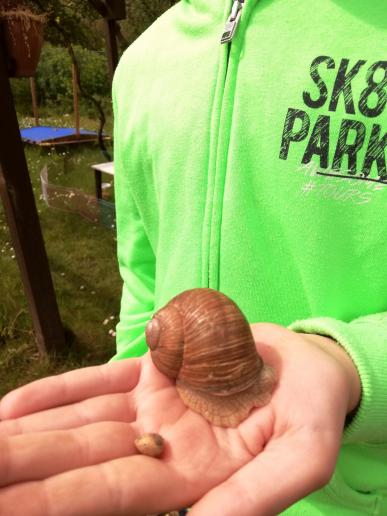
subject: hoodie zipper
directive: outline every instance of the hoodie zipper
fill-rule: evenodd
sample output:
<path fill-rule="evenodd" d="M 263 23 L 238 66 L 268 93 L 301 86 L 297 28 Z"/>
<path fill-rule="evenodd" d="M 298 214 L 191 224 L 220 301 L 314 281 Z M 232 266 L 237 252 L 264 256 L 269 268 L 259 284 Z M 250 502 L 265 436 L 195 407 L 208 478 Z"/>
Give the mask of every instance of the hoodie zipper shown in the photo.
<path fill-rule="evenodd" d="M 242 9 L 244 5 L 244 0 L 234 0 L 230 14 L 225 25 L 223 33 L 221 39 L 222 44 L 231 42 L 236 32 L 240 19 L 242 13 Z"/>
<path fill-rule="evenodd" d="M 209 161 L 207 200 L 204 225 L 205 230 L 202 246 L 203 265 L 202 274 L 202 285 L 216 289 L 222 288 L 219 284 L 220 270 L 221 226 L 227 166 L 227 158 L 234 100 L 232 92 L 235 88 L 235 84 L 238 64 L 238 47 L 234 49 L 237 30 L 240 25 L 242 11 L 246 4 L 247 0 L 233 0 L 225 13 L 225 23 L 220 42 L 223 49 L 220 53 L 220 57 L 214 107 L 211 123 L 212 142 Z"/>

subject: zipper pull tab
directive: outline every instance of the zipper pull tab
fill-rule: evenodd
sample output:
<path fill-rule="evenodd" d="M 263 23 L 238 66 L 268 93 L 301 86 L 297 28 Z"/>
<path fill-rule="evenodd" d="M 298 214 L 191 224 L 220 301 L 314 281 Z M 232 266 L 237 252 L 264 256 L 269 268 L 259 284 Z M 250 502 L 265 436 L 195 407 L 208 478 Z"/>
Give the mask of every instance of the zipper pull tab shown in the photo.
<path fill-rule="evenodd" d="M 244 4 L 244 0 L 234 0 L 234 1 L 230 15 L 227 21 L 222 35 L 221 42 L 222 44 L 231 42 L 234 36 L 238 26 L 241 15 L 242 9 Z"/>

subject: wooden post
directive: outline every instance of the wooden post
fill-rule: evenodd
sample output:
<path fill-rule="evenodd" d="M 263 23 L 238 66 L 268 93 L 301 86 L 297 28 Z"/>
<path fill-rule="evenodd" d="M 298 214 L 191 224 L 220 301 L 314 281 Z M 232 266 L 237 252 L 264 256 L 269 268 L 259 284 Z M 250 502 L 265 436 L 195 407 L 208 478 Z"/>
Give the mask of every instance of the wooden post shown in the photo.
<path fill-rule="evenodd" d="M 80 116 L 79 112 L 78 95 L 78 89 L 77 76 L 76 67 L 74 63 L 72 63 L 72 81 L 73 95 L 74 117 L 75 127 L 76 131 L 76 135 L 79 136 L 80 134 Z"/>
<path fill-rule="evenodd" d="M 33 115 L 35 119 L 35 125 L 39 127 L 39 116 L 37 103 L 36 84 L 35 79 L 34 77 L 30 77 L 30 86 L 32 101 L 32 105 Z"/>
<path fill-rule="evenodd" d="M 118 63 L 118 50 L 116 37 L 115 32 L 116 23 L 118 23 L 113 19 L 109 19 L 105 18 L 104 21 L 107 55 L 108 67 L 109 79 L 112 84 L 115 69 Z"/>
<path fill-rule="evenodd" d="M 98 12 L 104 19 L 104 23 L 106 42 L 109 78 L 111 82 L 112 82 L 115 69 L 118 63 L 118 52 L 116 36 L 116 28 L 117 20 L 124 19 L 126 18 L 125 0 L 88 0 L 89 2 Z"/>
<path fill-rule="evenodd" d="M 0 194 L 10 229 L 13 245 L 23 281 L 24 287 L 32 318 L 39 351 L 44 354 L 50 351 L 64 349 L 65 345 L 64 332 L 60 318 L 48 262 L 26 161 L 8 76 L 6 51 L 3 43 L 2 32 L 0 23 L 0 176 Z"/>
<path fill-rule="evenodd" d="M 95 181 L 96 196 L 98 200 L 102 199 L 102 174 L 100 170 L 94 169 Z"/>

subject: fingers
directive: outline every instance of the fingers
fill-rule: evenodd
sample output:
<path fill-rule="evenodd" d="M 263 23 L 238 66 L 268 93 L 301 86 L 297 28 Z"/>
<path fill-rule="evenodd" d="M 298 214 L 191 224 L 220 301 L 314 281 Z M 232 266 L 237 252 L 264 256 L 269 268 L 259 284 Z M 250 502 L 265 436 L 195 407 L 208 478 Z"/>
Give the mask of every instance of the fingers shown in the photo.
<path fill-rule="evenodd" d="M 17 436 L 6 439 L 0 440 L 0 487 L 15 483 L 43 479 L 62 472 L 101 463 L 117 458 L 131 455 L 135 453 L 134 440 L 136 436 L 134 429 L 130 424 L 107 422 L 84 426 L 75 430 L 48 432 Z"/>
<path fill-rule="evenodd" d="M 297 501 L 305 497 L 313 491 L 322 487 L 328 482 L 333 472 L 338 449 L 338 439 L 331 435 L 320 432 L 315 438 L 308 435 L 298 435 L 268 445 L 265 451 L 233 475 L 225 482 L 208 492 L 193 508 L 189 515 L 196 516 L 205 516 L 209 514 L 216 516 L 233 516 L 237 514 L 241 516 L 275 516 Z"/>
<path fill-rule="evenodd" d="M 129 359 L 92 367 L 84 368 L 36 381 L 15 390 L 5 396 L 0 403 L 0 420 L 19 417 L 34 412 L 72 403 L 88 398 L 111 393 L 126 392 L 134 388 L 139 379 L 141 364 L 141 359 Z"/>
<path fill-rule="evenodd" d="M 12 419 L 0 422 L 0 437 L 6 437 L 19 434 L 23 434 L 43 431 L 64 430 L 102 421 L 133 422 L 136 418 L 136 410 L 134 398 L 131 393 L 122 393 L 95 397 L 81 402 L 66 406 L 54 408 L 15 419 Z"/>
<path fill-rule="evenodd" d="M 1 507 L 13 509 L 12 515 L 27 514 L 29 516 L 55 516 L 59 515 L 64 516 L 135 516 L 165 511 L 184 506 L 195 494 L 193 485 L 185 481 L 176 471 L 163 461 L 148 457 L 136 455 L 128 458 L 122 458 L 101 464 L 64 473 L 42 481 L 19 484 L 5 488 L 1 492 L 0 516 L 9 516 L 10 512 L 2 512 Z"/>

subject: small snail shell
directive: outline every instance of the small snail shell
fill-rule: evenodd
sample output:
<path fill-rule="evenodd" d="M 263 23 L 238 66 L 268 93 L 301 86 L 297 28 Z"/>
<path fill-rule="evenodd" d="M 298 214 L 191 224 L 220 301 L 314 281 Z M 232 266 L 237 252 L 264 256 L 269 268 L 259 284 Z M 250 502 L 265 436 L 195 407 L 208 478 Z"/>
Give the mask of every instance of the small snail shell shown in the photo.
<path fill-rule="evenodd" d="M 176 378 L 176 387 L 184 403 L 193 410 L 199 413 L 214 425 L 235 427 L 244 419 L 254 407 L 262 406 L 269 401 L 274 383 L 274 376 L 272 370 L 265 366 L 257 351 L 248 322 L 235 303 L 222 293 L 208 288 L 198 288 L 183 292 L 171 300 L 167 305 L 156 312 L 146 329 L 146 338 L 150 349 L 153 362 L 160 371 L 171 378 Z"/>
<path fill-rule="evenodd" d="M 163 453 L 164 447 L 164 440 L 160 434 L 154 433 L 147 433 L 142 435 L 135 439 L 134 443 L 137 450 L 141 454 L 153 457 L 159 457 Z"/>

